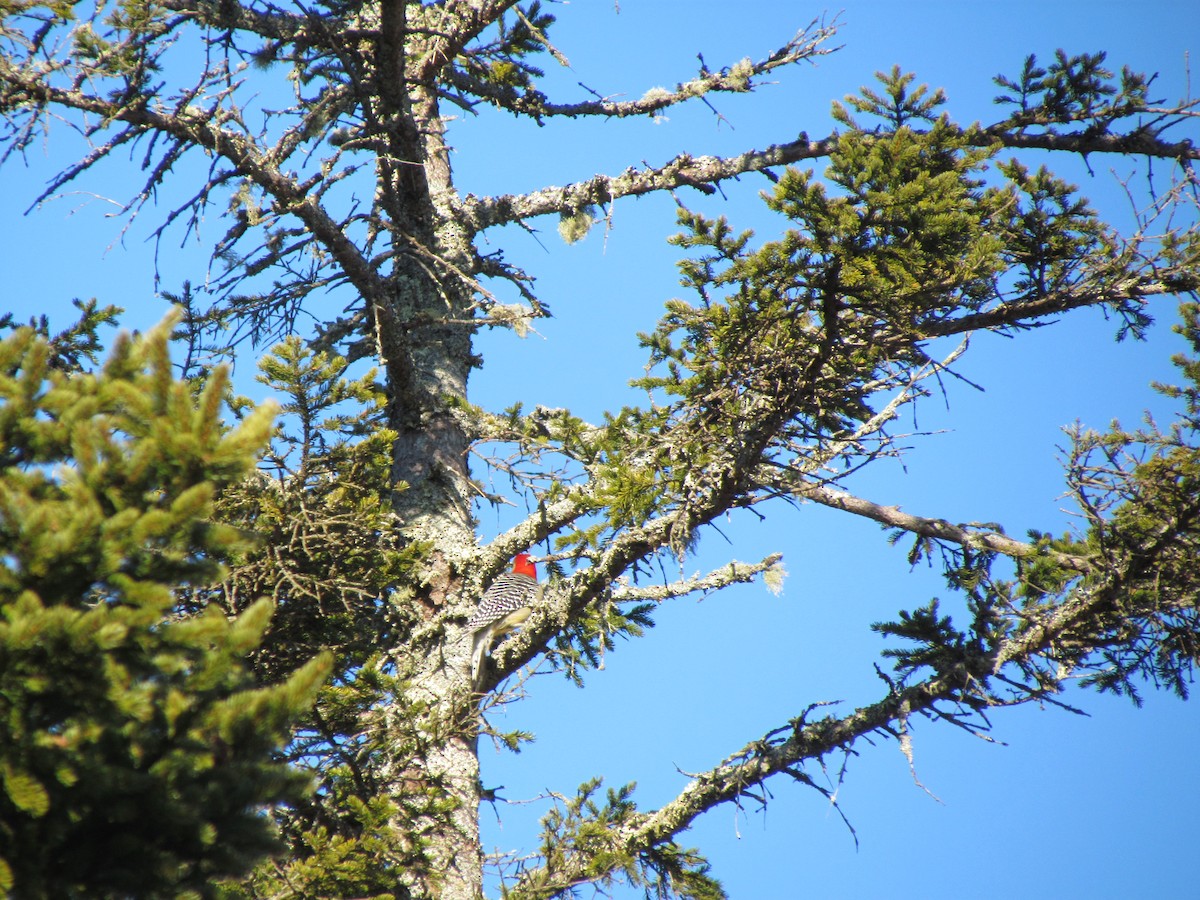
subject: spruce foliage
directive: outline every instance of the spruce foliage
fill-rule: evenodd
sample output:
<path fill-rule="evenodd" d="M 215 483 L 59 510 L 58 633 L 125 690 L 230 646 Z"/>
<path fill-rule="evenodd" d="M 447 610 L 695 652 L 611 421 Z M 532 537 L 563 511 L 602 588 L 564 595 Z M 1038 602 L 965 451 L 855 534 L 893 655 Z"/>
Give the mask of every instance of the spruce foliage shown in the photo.
<path fill-rule="evenodd" d="M 213 521 L 214 497 L 245 475 L 269 433 L 272 409 L 265 406 L 230 431 L 219 415 L 228 382 L 220 369 L 199 392 L 172 377 L 166 325 L 141 338 L 119 337 L 98 372 L 64 372 L 54 343 L 23 327 L 0 343 L 0 441 L 6 462 L 0 474 L 0 768 L 0 886 L 13 897 L 212 896 L 218 880 L 242 873 L 279 845 L 262 806 L 299 797 L 308 779 L 274 757 L 297 717 L 308 708 L 329 664 L 319 654 L 272 687 L 257 684 L 246 661 L 260 645 L 274 609 L 270 600 L 259 600 L 233 619 L 214 608 L 197 617 L 180 615 L 180 594 L 210 586 L 225 573 L 223 561 L 246 545 L 241 532 Z"/>
<path fill-rule="evenodd" d="M 81 324 L 53 336 L 46 321 L 16 331 L 0 348 L 0 554 L 0 885 L 21 897 L 222 895 L 247 900 L 367 897 L 478 900 L 491 873 L 512 900 L 631 888 L 650 898 L 726 896 L 704 856 L 681 839 L 697 818 L 721 805 L 768 804 L 777 779 L 814 789 L 836 804 L 826 762 L 893 739 L 912 760 L 909 720 L 916 716 L 983 733 L 1000 707 L 1057 702 L 1067 679 L 1137 698 L 1149 683 L 1187 694 L 1196 666 L 1200 313 L 1185 301 L 1181 329 L 1196 351 L 1179 361 L 1180 384 L 1159 387 L 1182 408 L 1174 423 L 1071 432 L 1065 479 L 1083 523 L 1075 533 L 1012 538 L 1000 524 L 922 516 L 860 495 L 859 470 L 908 451 L 900 415 L 957 372 L 971 334 L 1014 336 L 1091 307 L 1117 319 L 1117 337 L 1141 337 L 1165 297 L 1200 290 L 1195 178 L 1197 101 L 1158 102 L 1149 75 L 1108 69 L 1103 53 L 1066 54 L 997 78 L 999 114 L 969 125 L 950 117 L 945 96 L 896 67 L 832 107 L 832 130 L 722 157 L 676 156 L 525 193 L 479 196 L 458 191 L 449 136 L 498 110 L 528 124 L 661 116 L 673 106 L 756 90 L 787 67 L 828 54 L 836 25 L 817 21 L 765 56 L 712 67 L 634 100 L 587 91 L 574 101 L 540 63 L 568 66 L 542 4 L 333 0 L 310 5 L 120 0 L 84 8 L 55 3 L 0 3 L 0 161 L 21 156 L 61 116 L 87 131 L 89 154 L 50 180 L 43 201 L 116 152 L 138 148 L 145 176 L 127 211 L 146 212 L 166 185 L 192 176 L 158 233 L 219 219 L 203 287 L 179 292 L 188 382 L 171 377 L 165 331 L 119 342 L 95 374 L 96 329 L 115 312 L 84 303 Z M 484 859 L 479 801 L 501 799 L 479 766 L 480 737 L 516 752 L 534 736 L 498 727 L 498 708 L 517 701 L 530 663 L 584 686 L 610 654 L 654 626 L 657 605 L 759 579 L 777 592 L 785 570 L 779 553 L 686 576 L 679 570 L 728 516 L 786 517 L 808 502 L 877 523 L 945 576 L 948 593 L 876 624 L 888 643 L 877 696 L 844 708 L 815 701 L 703 770 L 654 810 L 597 777 L 553 800 L 531 849 Z M 513 404 L 492 412 L 469 399 L 480 329 L 508 328 L 521 337 L 551 312 L 529 275 L 494 246 L 495 231 L 557 221 L 568 244 L 613 221 L 614 205 L 657 191 L 676 195 L 683 288 L 641 337 L 647 365 L 631 382 L 643 398 L 587 422 L 577 411 Z M 471 690 L 467 620 L 484 588 L 523 549 L 536 555 L 545 585 L 523 627 L 496 647 L 482 692 Z M 1047 162 L 1057 155 L 1117 154 L 1146 168 L 1133 227 L 1117 228 Z M 689 189 L 712 194 L 750 174 L 767 176 L 778 233 L 761 236 L 686 205 Z M 222 360 L 266 349 L 258 378 L 281 408 L 231 396 Z M 488 503 L 524 511 L 487 542 L 476 515 Z"/>

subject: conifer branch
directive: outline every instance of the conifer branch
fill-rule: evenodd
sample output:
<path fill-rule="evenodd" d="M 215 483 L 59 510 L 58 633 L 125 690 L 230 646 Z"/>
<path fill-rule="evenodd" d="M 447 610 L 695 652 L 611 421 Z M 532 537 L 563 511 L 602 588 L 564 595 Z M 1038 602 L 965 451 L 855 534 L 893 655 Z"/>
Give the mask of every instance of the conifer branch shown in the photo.
<path fill-rule="evenodd" d="M 1158 541 L 1059 603 L 1010 613 L 1019 626 L 985 650 L 972 643 L 951 652 L 940 671 L 910 686 L 887 678 L 889 692 L 881 699 L 841 717 L 829 716 L 809 723 L 807 712 L 751 742 L 710 771 L 696 775 L 674 799 L 653 812 L 633 815 L 628 823 L 609 832 L 608 848 L 615 860 L 646 853 L 686 831 L 699 816 L 724 803 L 739 803 L 774 776 L 784 774 L 812 787 L 816 783 L 804 773 L 804 766 L 838 752 L 851 752 L 857 741 L 875 735 L 900 739 L 902 752 L 911 759 L 912 750 L 903 741 L 907 720 L 916 715 L 942 720 L 982 736 L 962 718 L 961 708 L 976 710 L 1053 699 L 1053 694 L 1073 663 L 1058 654 L 1058 648 L 1075 646 L 1093 650 L 1104 643 L 1109 610 L 1123 609 L 1131 581 L 1146 576 L 1171 549 L 1179 529 L 1163 527 Z M 605 877 L 593 867 L 596 856 L 580 854 L 555 861 L 555 866 L 526 870 L 512 894 L 521 897 L 523 888 L 547 882 L 579 884 Z M 1048 680 L 1034 673 L 1038 659 L 1058 658 L 1059 672 Z M 999 680 L 1013 692 L 1003 697 L 989 688 L 992 679 Z M 1015 679 L 1002 674 L 1006 667 L 1016 667 L 1024 676 Z"/>
<path fill-rule="evenodd" d="M 224 128 L 204 111 L 185 108 L 173 113 L 166 113 L 138 104 L 125 104 L 104 100 L 79 91 L 56 87 L 43 80 L 6 66 L 0 72 L 0 79 L 13 94 L 43 106 L 56 105 L 124 123 L 138 131 L 155 132 L 189 145 L 200 147 L 226 160 L 252 180 L 272 198 L 278 211 L 295 215 L 337 259 L 349 279 L 367 297 L 378 297 L 383 295 L 381 277 L 338 224 L 296 178 L 284 175 L 273 160 L 273 152 L 260 149 L 251 137 Z"/>
<path fill-rule="evenodd" d="M 509 894 L 514 897 L 545 896 L 533 887 L 544 883 L 569 884 L 591 883 L 610 874 L 610 870 L 596 871 L 596 858 L 620 859 L 640 855 L 686 831 L 700 815 L 723 803 L 740 801 L 774 775 L 794 772 L 797 765 L 853 746 L 858 739 L 877 733 L 890 737 L 892 722 L 929 711 L 940 701 L 953 697 L 961 688 L 952 678 L 935 677 L 909 687 L 891 691 L 884 699 L 841 718 L 828 717 L 809 724 L 802 716 L 750 743 L 724 763 L 696 777 L 673 800 L 653 812 L 635 815 L 632 822 L 611 830 L 606 839 L 608 853 L 573 854 L 550 868 L 532 868 L 525 871 Z"/>
<path fill-rule="evenodd" d="M 148 146 L 141 192 L 121 210 L 132 222 L 192 149 L 209 157 L 209 168 L 166 214 L 163 227 L 196 227 L 227 190 L 231 212 L 211 258 L 226 267 L 205 288 L 222 299 L 187 323 L 193 346 L 227 328 L 261 337 L 314 315 L 318 344 L 376 356 L 386 376 L 342 384 L 343 357 L 310 360 L 297 337 L 266 362 L 301 429 L 267 458 L 276 473 L 224 489 L 219 520 L 262 535 L 220 587 L 189 587 L 176 604 L 181 617 L 212 606 L 238 612 L 250 596 L 273 595 L 283 612 L 253 664 L 271 682 L 321 646 L 337 649 L 337 675 L 288 754 L 317 772 L 321 788 L 308 806 L 276 810 L 297 851 L 252 891 L 478 897 L 479 696 L 468 690 L 463 608 L 522 550 L 532 550 L 546 577 L 521 630 L 492 651 L 499 678 L 536 658 L 576 679 L 620 636 L 639 635 L 651 604 L 784 575 L 778 554 L 685 577 L 681 570 L 704 528 L 770 499 L 815 502 L 917 537 L 915 555 L 934 545 L 973 622 L 959 629 L 933 604 L 875 629 L 905 641 L 879 702 L 812 722 L 816 704 L 699 776 L 659 810 L 641 814 L 622 788 L 604 802 L 568 801 L 543 869 L 527 869 L 513 893 L 545 897 L 618 878 L 698 897 L 720 890 L 675 838 L 709 808 L 764 797 L 763 784 L 779 773 L 824 792 L 805 768 L 875 736 L 895 737 L 911 763 L 907 721 L 916 714 L 964 727 L 965 716 L 1052 696 L 1064 679 L 1093 671 L 1101 689 L 1127 689 L 1134 676 L 1160 677 L 1185 694 L 1196 652 L 1196 458 L 1183 439 L 1144 439 L 1146 467 L 1125 434 L 1078 439 L 1067 472 L 1090 532 L 1084 538 L 1013 540 L 998 526 L 919 516 L 837 489 L 859 467 L 901 450 L 893 421 L 955 362 L 967 343 L 935 362 L 937 339 L 987 329 L 1012 333 L 1077 307 L 1106 306 L 1137 332 L 1150 296 L 1200 290 L 1194 207 L 1196 146 L 1171 130 L 1195 121 L 1200 105 L 1149 103 L 1145 76 L 1100 69 L 1101 56 L 1067 57 L 1003 83 L 1017 112 L 989 126 L 958 127 L 937 108 L 945 99 L 896 71 L 846 103 L 874 121 L 861 127 L 837 104 L 838 131 L 726 156 L 688 156 L 522 194 L 462 198 L 453 185 L 443 103 L 494 106 L 531 119 L 652 116 L 681 103 L 755 89 L 769 72 L 825 54 L 835 26 L 813 23 L 765 59 L 741 62 L 641 96 L 555 103 L 538 90 L 537 54 L 567 63 L 546 36 L 553 16 L 516 0 L 400 0 L 307 8 L 206 0 L 92 6 L 77 19 L 38 5 L 15 11 L 0 72 L 3 158 L 21 155 L 60 109 L 92 148 L 58 175 L 40 201 L 142 138 Z M 560 409 L 486 413 L 467 402 L 467 373 L 480 363 L 472 337 L 485 324 L 523 330 L 546 312 L 524 271 L 474 242 L 489 227 L 565 212 L 590 226 L 590 206 L 688 186 L 705 193 L 753 171 L 777 182 L 768 203 L 788 232 L 755 248 L 726 222 L 680 210 L 683 283 L 697 296 L 669 302 L 656 329 L 642 336 L 650 364 L 635 384 L 650 399 L 589 424 Z M 1177 161 L 1170 193 L 1157 184 L 1131 238 L 1103 222 L 1064 180 L 995 158 L 1002 147 Z M 472 505 L 486 487 L 470 481 L 466 459 L 474 450 L 507 486 L 483 497 L 531 512 L 482 547 Z M 248 96 L 275 62 L 287 77 L 285 109 L 268 109 Z M 74 330 L 46 349 L 71 368 L 92 344 Z M 209 55 L 176 87 L 176 39 Z M 324 288 L 354 289 L 340 319 L 312 302 Z M 506 304 L 483 285 L 488 277 L 508 280 L 524 302 Z M 205 432 L 219 436 L 219 393 L 209 385 Z M 991 576 L 997 554 L 1016 561 L 1012 582 Z M 832 169 L 825 181 L 797 165 L 827 156 Z M 670 559 L 682 573 L 650 582 L 645 573 Z M 29 427 L 58 420 L 33 413 Z"/>
<path fill-rule="evenodd" d="M 870 519 L 888 527 L 902 530 L 923 537 L 954 543 L 969 549 L 995 553 L 1017 559 L 1022 559 L 1050 555 L 1062 566 L 1076 573 L 1085 574 L 1095 570 L 1095 561 L 1088 557 L 1058 552 L 1012 538 L 997 531 L 906 513 L 897 506 L 887 506 L 820 484 L 798 482 L 790 488 L 796 496 L 818 503 L 824 506 Z"/>
<path fill-rule="evenodd" d="M 619 198 L 689 187 L 710 193 L 716 184 L 743 174 L 767 170 L 802 160 L 827 156 L 832 148 L 835 138 L 811 141 L 803 135 L 795 141 L 770 146 L 762 150 L 751 150 L 733 157 L 694 156 L 681 154 L 662 167 L 629 168 L 617 176 L 600 175 L 563 187 L 549 187 L 525 194 L 482 198 L 469 195 L 463 198 L 461 207 L 463 218 L 479 231 L 499 225 L 608 203 Z"/>
<path fill-rule="evenodd" d="M 986 128 L 976 146 L 986 146 L 988 138 L 998 142 L 1006 148 L 1015 150 L 1030 149 L 1056 151 L 1080 154 L 1115 154 L 1182 161 L 1200 160 L 1200 146 L 1189 139 L 1174 141 L 1164 140 L 1155 133 L 1138 129 L 1122 133 L 1090 133 L 1086 131 L 1073 133 L 1050 131 L 1039 133 L 1015 132 L 1005 123 Z M 1200 101 L 1164 111 L 1173 117 L 1194 116 Z"/>
<path fill-rule="evenodd" d="M 516 5 L 517 0 L 470 0 L 466 2 L 455 0 L 437 5 L 439 9 L 426 11 L 426 15 L 434 19 L 430 23 L 432 34 L 427 46 L 414 65 L 414 80 L 421 83 L 431 83 L 443 73 L 464 50 L 468 44 L 499 19 L 504 12 Z"/>
<path fill-rule="evenodd" d="M 575 103 L 554 103 L 536 89 L 519 90 L 516 86 L 486 80 L 466 71 L 456 69 L 446 72 L 447 83 L 462 94 L 476 97 L 515 114 L 539 120 L 552 117 L 573 118 L 589 117 L 620 118 L 655 115 L 672 106 L 720 92 L 744 93 L 756 87 L 753 80 L 778 68 L 833 53 L 837 48 L 822 47 L 837 31 L 836 21 L 828 24 L 814 20 L 787 43 L 756 63 L 748 58 L 713 72 L 703 65 L 697 76 L 670 89 L 659 87 L 649 89 L 638 100 L 614 100 L 607 98 Z"/>
<path fill-rule="evenodd" d="M 221 0 L 162 0 L 161 7 L 194 19 L 198 22 L 212 28 L 247 32 L 272 40 L 308 44 L 315 43 L 318 35 L 326 34 L 327 27 L 319 17 L 286 13 L 273 4 L 268 13 L 240 3 Z"/>
<path fill-rule="evenodd" d="M 837 144 L 837 134 L 810 140 L 805 132 L 795 140 L 727 157 L 680 155 L 661 167 L 631 167 L 614 176 L 600 174 L 562 187 L 550 187 L 523 194 L 481 198 L 469 195 L 462 200 L 463 215 L 477 230 L 606 203 L 621 198 L 689 187 L 708 194 L 721 182 L 754 172 L 765 172 L 807 160 L 827 157 Z M 998 145 L 1008 148 L 1054 150 L 1084 155 L 1105 153 L 1188 162 L 1200 160 L 1200 147 L 1187 139 L 1175 142 L 1163 140 L 1155 134 L 1136 130 L 1125 133 L 1032 133 L 1015 131 L 1006 122 L 966 134 L 969 145 L 982 148 Z M 1199 101 L 1168 110 L 1174 118 L 1190 114 Z M 916 135 L 928 133 L 914 128 Z"/>
<path fill-rule="evenodd" d="M 1150 297 L 1191 292 L 1200 289 L 1200 272 L 1191 260 L 1182 264 L 1165 267 L 1156 271 L 1135 274 L 1109 282 L 1103 276 L 1090 278 L 1076 285 L 1038 295 L 1003 301 L 988 309 L 951 318 L 922 326 L 923 335 L 930 339 L 982 330 L 1001 330 L 1013 327 L 1030 327 L 1039 319 L 1082 308 L 1098 306 L 1120 306 L 1131 302 L 1139 303 Z"/>
<path fill-rule="evenodd" d="M 405 355 L 396 344 L 404 332 L 396 317 L 383 276 L 321 203 L 319 195 L 279 168 L 275 151 L 259 148 L 253 138 L 223 127 L 221 118 L 186 106 L 173 113 L 162 112 L 145 104 L 107 101 L 78 90 L 57 87 L 40 77 L 28 75 L 5 64 L 0 73 L 5 93 L 43 106 L 56 105 L 127 124 L 132 131 L 160 133 L 185 145 L 197 146 L 229 162 L 234 169 L 250 179 L 272 199 L 275 212 L 296 216 L 308 232 L 333 256 L 345 278 L 367 299 L 375 324 L 375 332 L 380 342 L 380 360 L 388 367 L 393 385 L 400 386 L 410 381 L 403 363 Z"/>
<path fill-rule="evenodd" d="M 620 584 L 612 589 L 610 596 L 613 601 L 620 602 L 647 601 L 660 602 L 696 593 L 707 594 L 720 590 L 733 584 L 753 582 L 759 575 L 779 569 L 783 554 L 773 553 L 756 563 L 746 563 L 733 561 L 702 576 L 698 574 L 677 581 L 651 586 L 636 586 Z"/>

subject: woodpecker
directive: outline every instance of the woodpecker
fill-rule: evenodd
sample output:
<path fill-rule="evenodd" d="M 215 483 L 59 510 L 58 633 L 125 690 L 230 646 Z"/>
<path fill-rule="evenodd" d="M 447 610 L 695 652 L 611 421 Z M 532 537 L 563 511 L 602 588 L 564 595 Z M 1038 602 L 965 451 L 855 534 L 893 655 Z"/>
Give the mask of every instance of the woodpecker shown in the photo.
<path fill-rule="evenodd" d="M 474 689 L 478 691 L 482 683 L 484 658 L 488 655 L 495 641 L 513 630 L 527 619 L 531 611 L 531 604 L 540 593 L 541 588 L 537 581 L 536 567 L 526 552 L 516 554 L 512 571 L 501 574 L 491 584 L 481 598 L 474 613 L 467 624 L 467 629 L 473 632 L 473 641 L 471 661 L 471 676 Z"/>

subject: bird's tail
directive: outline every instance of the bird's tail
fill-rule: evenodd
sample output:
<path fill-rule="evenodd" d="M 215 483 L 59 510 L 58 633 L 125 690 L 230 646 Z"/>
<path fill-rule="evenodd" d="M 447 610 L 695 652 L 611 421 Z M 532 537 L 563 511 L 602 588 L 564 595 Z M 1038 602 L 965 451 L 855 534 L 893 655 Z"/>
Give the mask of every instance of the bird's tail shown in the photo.
<path fill-rule="evenodd" d="M 476 692 L 482 691 L 485 670 L 484 663 L 492 637 L 492 632 L 490 628 L 485 627 L 474 634 L 471 656 L 471 678 L 472 690 Z"/>

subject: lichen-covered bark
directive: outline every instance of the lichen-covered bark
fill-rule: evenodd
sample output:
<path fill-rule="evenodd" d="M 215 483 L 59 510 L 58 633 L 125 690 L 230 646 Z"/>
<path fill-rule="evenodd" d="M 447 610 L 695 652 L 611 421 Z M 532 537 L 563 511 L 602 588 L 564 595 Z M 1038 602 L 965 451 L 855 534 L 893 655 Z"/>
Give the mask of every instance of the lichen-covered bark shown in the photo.
<path fill-rule="evenodd" d="M 145 139 L 159 149 L 136 212 L 186 152 L 200 151 L 213 161 L 206 182 L 170 218 L 201 215 L 217 196 L 233 202 L 213 258 L 231 262 L 211 318 L 194 324 L 219 334 L 227 322 L 286 334 L 318 290 L 349 285 L 355 294 L 344 315 L 323 318 L 314 345 L 379 364 L 391 444 L 387 546 L 410 552 L 411 567 L 377 592 L 390 609 L 388 641 L 370 663 L 396 680 L 329 745 L 371 747 L 358 781 L 395 802 L 393 844 L 405 853 L 399 885 L 412 896 L 472 900 L 482 892 L 477 742 L 480 698 L 469 692 L 465 607 L 517 551 L 545 542 L 560 568 L 521 632 L 496 648 L 488 687 L 553 649 L 555 666 L 583 670 L 614 633 L 637 634 L 636 603 L 708 592 L 779 569 L 776 555 L 666 584 L 627 583 L 665 557 L 688 557 L 698 534 L 728 512 L 782 497 L 813 501 L 908 534 L 968 566 L 999 555 L 1042 569 L 1049 599 L 1021 606 L 996 588 L 988 598 L 1009 632 L 984 619 L 919 659 L 936 671 L 889 685 L 883 700 L 810 723 L 807 710 L 700 776 L 658 811 L 626 813 L 591 850 L 531 867 L 515 887 L 531 896 L 558 896 L 589 880 L 605 883 L 666 847 L 702 813 L 779 774 L 810 784 L 802 766 L 874 734 L 902 738 L 909 715 L 940 716 L 939 703 L 1004 705 L 987 681 L 1015 669 L 1017 703 L 1049 693 L 1049 649 L 1106 647 L 1121 639 L 1124 614 L 1147 621 L 1190 608 L 1188 596 L 1158 606 L 1121 606 L 1129 583 L 1155 576 L 1165 555 L 1177 568 L 1192 546 L 1160 535 L 1099 547 L 1018 541 L 997 530 L 911 513 L 844 492 L 834 482 L 888 448 L 888 425 L 962 350 L 936 361 L 927 356 L 937 339 L 983 329 L 1009 333 L 1077 308 L 1102 306 L 1136 325 L 1148 297 L 1200 288 L 1195 231 L 1166 248 L 1139 232 L 1119 241 L 1060 184 L 1004 168 L 1006 194 L 982 191 L 978 166 L 998 147 L 1180 159 L 1184 176 L 1145 218 L 1168 220 L 1185 203 L 1197 148 L 1165 132 L 1195 118 L 1196 104 L 1152 110 L 1136 78 L 1121 84 L 1119 108 L 1097 112 L 1118 89 L 1052 105 L 1028 99 L 1042 89 L 1029 80 L 1021 109 L 988 127 L 955 127 L 896 74 L 887 87 L 905 108 L 865 95 L 853 108 L 879 120 L 860 128 L 844 113 L 839 132 L 811 140 L 807 135 L 720 158 L 688 156 L 516 195 L 461 197 L 454 186 L 444 127 L 445 107 L 487 104 L 528 119 L 644 116 L 714 93 L 751 91 L 763 75 L 823 53 L 834 27 L 814 24 L 756 63 L 748 59 L 629 101 L 555 102 L 540 92 L 528 55 L 556 51 L 516 2 L 379 0 L 323 14 L 204 0 L 164 0 L 138 32 L 95 23 L 112 47 L 73 56 L 77 33 L 67 20 L 38 21 L 0 60 L 0 105 L 13 149 L 29 147 L 49 109 L 92 118 L 98 149 L 48 186 L 47 196 L 114 151 Z M 778 185 L 773 207 L 799 224 L 783 239 L 755 249 L 720 224 L 684 212 L 685 281 L 701 299 L 673 302 L 648 340 L 652 365 L 641 383 L 653 401 L 594 426 L 562 410 L 488 414 L 467 404 L 476 328 L 520 323 L 545 314 L 523 271 L 474 247 L 486 229 L 608 205 L 620 198 L 688 188 L 707 193 L 749 171 L 767 173 Z M 468 453 L 478 441 L 507 445 L 513 456 L 492 461 L 534 511 L 483 548 L 476 535 Z M 230 58 L 285 65 L 297 96 L 284 127 L 247 125 Z M 161 39 L 198 25 L 212 63 L 173 94 L 150 86 Z M 832 200 L 808 175 L 783 167 L 815 158 L 830 159 L 844 187 L 865 174 L 877 179 Z M 340 210 L 332 198 L 351 175 L 371 189 Z M 507 307 L 486 289 L 486 278 L 505 279 L 523 301 Z M 1195 508 L 1177 509 L 1180 534 L 1195 526 Z M 260 297 L 258 273 L 279 276 Z"/>
<path fill-rule="evenodd" d="M 414 37 L 403 0 L 382 0 L 375 66 L 377 113 L 389 150 L 377 157 L 378 194 L 391 246 L 391 270 L 385 295 L 372 298 L 381 359 L 389 373 L 388 424 L 396 433 L 393 460 L 394 503 L 398 525 L 406 539 L 428 547 L 417 600 L 431 617 L 459 599 L 463 571 L 474 549 L 466 435 L 453 408 L 465 401 L 471 361 L 471 288 L 461 275 L 471 267 L 470 236 L 464 233 L 451 214 L 454 192 L 436 93 L 437 60 L 452 55 L 439 41 L 479 26 L 480 11 L 463 5 L 449 12 L 456 19 L 443 34 Z M 423 658 L 413 645 L 393 650 L 394 665 L 407 678 L 405 702 L 420 711 L 400 727 L 415 736 L 425 751 L 383 772 L 398 797 L 416 785 L 431 796 L 433 811 L 417 820 L 417 830 L 428 843 L 426 858 L 430 873 L 409 886 L 414 895 L 461 900 L 478 897 L 483 878 L 478 826 L 479 784 L 475 732 L 463 699 L 467 657 L 444 647 Z"/>

